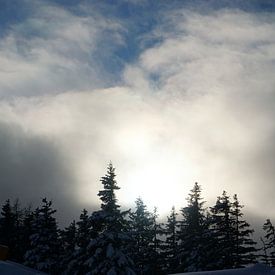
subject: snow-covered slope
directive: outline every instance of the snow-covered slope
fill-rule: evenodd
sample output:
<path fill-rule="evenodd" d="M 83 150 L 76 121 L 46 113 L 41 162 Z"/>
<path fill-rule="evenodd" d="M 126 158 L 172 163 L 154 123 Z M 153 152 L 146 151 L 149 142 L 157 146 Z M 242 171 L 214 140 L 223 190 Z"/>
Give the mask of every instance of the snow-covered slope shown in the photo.
<path fill-rule="evenodd" d="M 0 274 L 3 275 L 35 275 L 35 274 L 39 275 L 46 274 L 24 266 L 13 262 L 7 261 L 0 261 Z"/>
<path fill-rule="evenodd" d="M 256 275 L 273 274 L 275 275 L 275 268 L 273 268 L 266 266 L 262 264 L 257 264 L 255 265 L 250 267 L 239 269 L 231 269 L 225 270 L 211 271 L 197 272 L 183 273 L 180 274 L 184 275 L 231 275 L 229 274 L 236 275 L 246 275 L 251 274 Z M 180 275 L 179 273 L 176 275 Z"/>

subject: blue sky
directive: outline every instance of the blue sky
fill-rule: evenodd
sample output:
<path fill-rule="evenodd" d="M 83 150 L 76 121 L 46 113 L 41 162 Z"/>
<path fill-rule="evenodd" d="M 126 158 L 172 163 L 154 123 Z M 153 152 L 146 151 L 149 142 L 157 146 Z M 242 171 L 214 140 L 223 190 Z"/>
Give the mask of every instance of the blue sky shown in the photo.
<path fill-rule="evenodd" d="M 178 9 L 182 9 L 199 12 L 203 14 L 214 10 L 231 9 L 237 9 L 252 13 L 273 12 L 275 7 L 274 1 L 270 0 L 263 1 L 255 0 L 252 1 L 212 0 L 207 1 L 203 0 L 197 0 L 193 1 L 187 0 L 181 1 L 175 0 L 169 1 L 130 1 L 125 0 L 115 1 L 74 1 L 70 0 L 46 1 L 1 1 L 0 20 L 1 25 L 0 34 L 3 36 L 7 35 L 15 25 L 22 24 L 35 15 L 41 5 L 51 5 L 65 10 L 76 16 L 83 18 L 90 16 L 90 12 L 119 22 L 124 29 L 120 31 L 124 44 L 106 46 L 106 50 L 103 55 L 101 51 L 94 53 L 99 55 L 97 59 L 97 66 L 100 67 L 100 73 L 107 74 L 111 83 L 120 82 L 120 74 L 126 64 L 136 60 L 145 47 L 149 47 L 159 42 L 158 38 L 150 36 L 153 29 L 157 28 L 162 20 L 164 14 Z M 36 27 L 32 29 L 24 29 L 24 38 L 40 36 L 44 31 Z M 107 39 L 101 43 L 112 44 L 112 42 Z M 105 55 L 108 50 L 108 56 Z"/>
<path fill-rule="evenodd" d="M 272 215 L 274 187 L 275 137 L 274 117 L 275 79 L 275 1 L 134 1 L 42 1 L 26 0 L 21 1 L 0 1 L 0 146 L 6 150 L 0 150 L 0 172 L 5 175 L 2 185 L 1 199 L 21 197 L 24 201 L 37 202 L 40 197 L 47 196 L 55 201 L 63 216 L 77 215 L 79 208 L 98 205 L 97 192 L 100 187 L 99 179 L 105 172 L 107 164 L 111 159 L 117 169 L 118 181 L 122 188 L 119 194 L 120 203 L 129 206 L 140 195 L 151 208 L 156 204 L 163 215 L 174 205 L 178 208 L 184 205 L 186 196 L 196 180 L 203 185 L 205 199 L 211 203 L 225 189 L 231 194 L 237 193 L 242 201 L 247 204 L 247 211 L 262 218 L 262 212 Z M 70 207 L 66 206 L 69 199 L 72 203 Z M 158 196 L 154 195 L 157 188 Z"/>

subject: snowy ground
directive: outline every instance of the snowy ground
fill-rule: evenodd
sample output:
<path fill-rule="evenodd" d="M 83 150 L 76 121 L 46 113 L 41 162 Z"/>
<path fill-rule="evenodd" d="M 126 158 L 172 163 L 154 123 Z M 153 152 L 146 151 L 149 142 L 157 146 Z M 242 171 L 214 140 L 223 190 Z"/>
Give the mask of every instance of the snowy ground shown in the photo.
<path fill-rule="evenodd" d="M 224 270 L 216 271 L 211 271 L 199 272 L 181 273 L 183 275 L 230 275 L 228 274 L 237 275 L 242 275 L 251 274 L 256 275 L 273 274 L 275 275 L 275 268 L 272 268 L 261 264 L 257 264 L 255 265 L 247 268 L 237 269 Z M 180 275 L 180 273 L 176 274 L 179 275 Z"/>
<path fill-rule="evenodd" d="M 35 275 L 35 274 L 39 275 L 46 274 L 40 272 L 24 266 L 13 262 L 7 261 L 0 261 L 0 274 L 3 275 Z"/>

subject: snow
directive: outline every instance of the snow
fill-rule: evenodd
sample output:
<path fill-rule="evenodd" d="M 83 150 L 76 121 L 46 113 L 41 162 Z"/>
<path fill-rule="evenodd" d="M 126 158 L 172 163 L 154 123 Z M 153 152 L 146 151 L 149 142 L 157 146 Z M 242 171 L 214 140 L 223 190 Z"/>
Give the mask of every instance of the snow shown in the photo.
<path fill-rule="evenodd" d="M 0 261 L 0 274 L 3 275 L 35 275 L 35 274 L 39 275 L 46 274 L 27 267 L 14 262 L 8 261 Z"/>
<path fill-rule="evenodd" d="M 262 264 L 256 264 L 250 267 L 238 269 L 230 269 L 226 270 L 210 271 L 198 272 L 178 273 L 173 275 L 181 275 L 179 274 L 186 275 L 231 275 L 229 274 L 236 275 L 242 275 L 251 274 L 256 275 L 273 274 L 275 275 L 275 268 L 272 268 Z"/>

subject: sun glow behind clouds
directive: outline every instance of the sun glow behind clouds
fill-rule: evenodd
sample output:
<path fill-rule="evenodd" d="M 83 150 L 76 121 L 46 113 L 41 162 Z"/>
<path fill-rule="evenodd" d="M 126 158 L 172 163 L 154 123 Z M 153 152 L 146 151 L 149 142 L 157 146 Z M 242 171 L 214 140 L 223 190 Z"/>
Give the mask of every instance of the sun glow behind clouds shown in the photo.
<path fill-rule="evenodd" d="M 119 181 L 122 185 L 123 189 L 121 192 L 121 200 L 125 202 L 129 205 L 132 205 L 136 198 L 141 197 L 150 210 L 157 206 L 159 214 L 164 215 L 168 213 L 173 205 L 180 207 L 182 206 L 188 193 L 193 172 L 184 156 L 163 141 L 156 142 L 154 136 L 150 135 L 145 131 L 134 132 L 132 131 L 124 132 L 124 137 L 121 136 L 119 145 L 122 152 L 128 153 L 128 161 L 130 165 L 123 169 L 124 175 L 119 176 Z"/>

